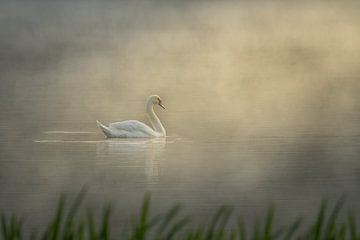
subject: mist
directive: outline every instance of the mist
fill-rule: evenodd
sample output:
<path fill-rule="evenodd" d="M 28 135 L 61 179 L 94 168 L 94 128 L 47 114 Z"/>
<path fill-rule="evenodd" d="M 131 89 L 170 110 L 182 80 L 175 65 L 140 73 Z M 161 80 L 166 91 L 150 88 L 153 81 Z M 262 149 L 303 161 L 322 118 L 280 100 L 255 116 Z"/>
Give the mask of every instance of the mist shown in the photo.
<path fill-rule="evenodd" d="M 170 135 L 195 136 L 224 134 L 228 136 L 237 136 L 257 134 L 274 135 L 335 135 L 359 134 L 360 107 L 359 96 L 360 85 L 358 81 L 360 57 L 360 18 L 356 9 L 358 3 L 350 1 L 344 3 L 330 2 L 314 2 L 298 3 L 290 1 L 214 2 L 108 1 L 64 1 L 60 2 L 36 1 L 1 1 L 0 20 L 1 124 L 1 132 L 11 136 L 34 135 L 47 130 L 96 130 L 95 119 L 107 122 L 129 119 L 146 120 L 144 105 L 146 97 L 151 94 L 160 94 L 167 108 L 165 112 L 157 110 Z"/>
<path fill-rule="evenodd" d="M 209 220 L 209 213 L 222 203 L 229 203 L 241 209 L 246 217 L 254 217 L 272 201 L 278 204 L 283 222 L 293 218 L 299 209 L 309 215 L 315 213 L 318 201 L 325 196 L 335 200 L 339 192 L 346 190 L 356 207 L 360 199 L 359 185 L 360 87 L 360 26 L 359 3 L 355 1 L 130 1 L 25 1 L 1 0 L 0 5 L 0 204 L 15 213 L 34 216 L 34 225 L 43 226 L 61 193 L 76 194 L 82 185 L 90 186 L 91 202 L 99 207 L 104 201 L 116 202 L 121 210 L 117 220 L 134 210 L 146 191 L 153 191 L 160 210 L 174 201 L 184 202 L 190 212 Z M 155 109 L 170 136 L 161 142 L 143 140 L 139 142 L 106 140 L 96 125 L 96 119 L 104 123 L 132 119 L 147 122 L 144 102 L 151 93 L 160 95 L 167 110 Z M 60 135 L 57 131 L 68 131 Z"/>

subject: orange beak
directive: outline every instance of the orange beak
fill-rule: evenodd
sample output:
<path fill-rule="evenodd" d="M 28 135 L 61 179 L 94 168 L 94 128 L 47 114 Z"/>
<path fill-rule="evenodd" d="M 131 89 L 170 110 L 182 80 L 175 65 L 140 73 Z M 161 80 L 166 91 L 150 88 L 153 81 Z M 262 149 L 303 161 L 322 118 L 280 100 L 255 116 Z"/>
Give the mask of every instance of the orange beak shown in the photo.
<path fill-rule="evenodd" d="M 163 103 L 159 102 L 158 105 L 164 109 L 166 108 L 161 104 Z"/>

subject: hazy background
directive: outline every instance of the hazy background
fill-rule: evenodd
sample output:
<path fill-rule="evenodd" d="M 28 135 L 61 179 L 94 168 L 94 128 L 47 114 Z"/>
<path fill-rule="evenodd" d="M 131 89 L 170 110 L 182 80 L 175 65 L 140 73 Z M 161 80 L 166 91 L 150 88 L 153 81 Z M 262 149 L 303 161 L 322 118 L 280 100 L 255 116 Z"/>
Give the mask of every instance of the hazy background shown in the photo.
<path fill-rule="evenodd" d="M 337 198 L 343 191 L 349 194 L 350 202 L 360 202 L 359 186 L 360 182 L 360 83 L 360 3 L 355 1 L 169 1 L 19 1 L 1 0 L 0 8 L 0 207 L 38 216 L 37 221 L 41 221 L 41 212 L 53 208 L 60 192 L 76 193 L 85 183 L 90 187 L 91 201 L 98 205 L 104 201 L 118 202 L 120 210 L 127 211 L 138 204 L 144 191 L 154 191 L 159 209 L 179 199 L 189 206 L 190 212 L 203 216 L 222 203 L 234 204 L 249 215 L 258 214 L 272 201 L 281 206 L 283 216 L 294 217 L 294 211 L 312 213 L 322 197 Z M 151 94 L 160 94 L 167 110 L 156 109 L 170 136 L 166 143 L 147 143 L 139 146 L 104 141 L 94 121 L 110 122 L 129 119 L 147 121 L 144 110 L 145 98 Z M 52 135 L 47 131 L 84 131 L 75 135 Z M 65 142 L 48 144 L 41 141 L 49 139 L 61 140 Z"/>
<path fill-rule="evenodd" d="M 359 101 L 360 27 L 359 6 L 358 2 L 317 2 L 313 3 L 274 1 L 233 2 L 141 1 L 29 1 L 3 1 L 1 2 L 0 15 L 1 128 L 1 132 L 11 131 L 11 135 L 18 134 L 35 134 L 43 129 L 95 128 L 94 120 L 111 121 L 130 118 L 144 119 L 143 105 L 147 95 L 154 93 L 160 94 L 168 107 L 166 114 L 160 113 L 166 124 L 169 133 L 204 135 L 223 134 L 237 135 L 247 133 L 286 134 L 300 134 L 310 126 L 314 134 L 359 134 Z"/>

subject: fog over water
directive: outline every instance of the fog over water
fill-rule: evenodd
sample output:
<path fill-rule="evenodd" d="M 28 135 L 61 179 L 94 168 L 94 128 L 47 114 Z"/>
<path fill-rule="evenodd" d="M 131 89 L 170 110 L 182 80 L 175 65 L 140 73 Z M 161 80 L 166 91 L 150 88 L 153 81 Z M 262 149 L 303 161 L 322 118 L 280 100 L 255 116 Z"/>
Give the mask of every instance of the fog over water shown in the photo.
<path fill-rule="evenodd" d="M 60 192 L 76 193 L 83 185 L 89 186 L 91 201 L 94 205 L 108 201 L 118 202 L 119 208 L 125 211 L 137 206 L 144 191 L 152 191 L 160 209 L 176 200 L 183 201 L 196 215 L 206 216 L 213 207 L 225 203 L 233 204 L 248 215 L 254 216 L 271 202 L 283 205 L 282 216 L 293 216 L 292 211 L 310 213 L 309 205 L 315 207 L 322 197 L 335 198 L 345 191 L 349 196 L 349 203 L 359 201 L 360 165 L 358 160 L 360 155 L 360 24 L 359 3 L 355 1 L 334 2 L 250 1 L 18 1 L 2 0 L 0 7 L 0 207 L 6 206 L 11 210 L 33 214 L 53 207 Z M 170 137 L 165 140 L 116 141 L 105 140 L 96 125 L 95 119 L 105 123 L 129 119 L 147 121 L 144 109 L 145 99 L 149 94 L 160 94 L 167 110 L 156 109 Z"/>

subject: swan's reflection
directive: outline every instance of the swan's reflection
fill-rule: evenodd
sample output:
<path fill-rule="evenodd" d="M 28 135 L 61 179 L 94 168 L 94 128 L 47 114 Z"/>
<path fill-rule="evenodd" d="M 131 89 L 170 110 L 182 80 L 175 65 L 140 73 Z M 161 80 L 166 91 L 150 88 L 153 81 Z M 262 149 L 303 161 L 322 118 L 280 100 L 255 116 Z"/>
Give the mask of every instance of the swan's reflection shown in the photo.
<path fill-rule="evenodd" d="M 111 158 L 115 158 L 114 161 L 117 161 L 120 168 L 129 168 L 144 169 L 144 173 L 146 178 L 146 182 L 151 185 L 156 185 L 159 180 L 160 172 L 159 167 L 159 163 L 166 144 L 166 138 L 157 138 L 153 139 L 109 139 L 109 140 L 97 143 L 96 152 L 99 157 Z"/>

